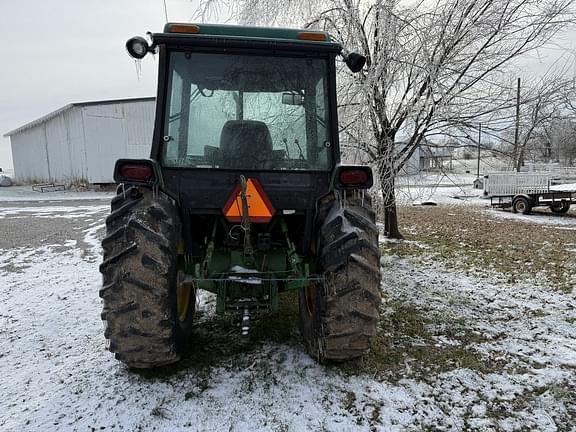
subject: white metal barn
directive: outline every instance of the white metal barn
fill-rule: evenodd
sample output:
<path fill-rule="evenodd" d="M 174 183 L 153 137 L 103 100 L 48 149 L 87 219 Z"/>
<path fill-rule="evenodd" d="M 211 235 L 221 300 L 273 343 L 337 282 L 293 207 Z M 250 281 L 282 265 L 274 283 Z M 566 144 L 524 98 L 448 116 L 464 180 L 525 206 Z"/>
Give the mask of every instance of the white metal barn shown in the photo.
<path fill-rule="evenodd" d="M 140 158 L 149 156 L 152 139 L 155 109 L 155 97 L 145 98 L 99 101 L 70 104 L 49 114 L 5 134 L 10 137 L 14 169 L 15 180 L 22 182 L 64 182 L 87 181 L 94 184 L 113 182 L 113 170 L 115 162 L 118 158 Z"/>

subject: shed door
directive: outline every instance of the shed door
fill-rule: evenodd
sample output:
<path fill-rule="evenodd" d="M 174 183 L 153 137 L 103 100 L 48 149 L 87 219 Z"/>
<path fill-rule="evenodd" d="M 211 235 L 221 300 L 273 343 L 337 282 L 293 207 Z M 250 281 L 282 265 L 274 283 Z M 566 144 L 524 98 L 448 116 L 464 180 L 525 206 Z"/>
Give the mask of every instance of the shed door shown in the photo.
<path fill-rule="evenodd" d="M 127 152 L 126 147 L 126 133 L 124 127 L 124 121 L 123 117 L 94 115 L 89 112 L 85 111 L 84 119 L 85 123 L 86 148 L 88 179 L 91 183 L 113 183 L 113 172 L 116 160 L 120 158 L 126 157 Z"/>

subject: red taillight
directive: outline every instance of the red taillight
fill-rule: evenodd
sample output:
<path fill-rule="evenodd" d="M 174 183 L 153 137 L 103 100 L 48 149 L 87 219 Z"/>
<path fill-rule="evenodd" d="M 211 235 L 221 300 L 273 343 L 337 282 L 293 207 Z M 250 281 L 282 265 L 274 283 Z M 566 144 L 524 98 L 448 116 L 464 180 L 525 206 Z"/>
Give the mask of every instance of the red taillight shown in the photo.
<path fill-rule="evenodd" d="M 344 170 L 340 172 L 339 179 L 341 184 L 345 186 L 350 186 L 363 185 L 367 184 L 369 180 L 369 176 L 366 170 L 354 169 L 350 170 Z"/>
<path fill-rule="evenodd" d="M 120 174 L 125 180 L 144 181 L 149 181 L 154 178 L 154 173 L 152 167 L 148 165 L 143 165 L 127 164 L 120 167 Z"/>

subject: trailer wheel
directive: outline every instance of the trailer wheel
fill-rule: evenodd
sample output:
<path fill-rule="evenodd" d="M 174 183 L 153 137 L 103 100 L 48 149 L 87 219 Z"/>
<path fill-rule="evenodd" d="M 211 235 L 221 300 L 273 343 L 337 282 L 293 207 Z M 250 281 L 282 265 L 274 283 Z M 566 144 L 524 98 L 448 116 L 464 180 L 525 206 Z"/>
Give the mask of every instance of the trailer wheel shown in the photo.
<path fill-rule="evenodd" d="M 528 199 L 524 197 L 519 197 L 514 200 L 513 205 L 513 212 L 515 213 L 530 214 L 532 207 Z"/>
<path fill-rule="evenodd" d="M 550 206 L 550 210 L 554 213 L 559 214 L 564 214 L 568 212 L 570 208 L 570 203 L 566 201 L 562 201 L 559 203 L 555 203 Z"/>

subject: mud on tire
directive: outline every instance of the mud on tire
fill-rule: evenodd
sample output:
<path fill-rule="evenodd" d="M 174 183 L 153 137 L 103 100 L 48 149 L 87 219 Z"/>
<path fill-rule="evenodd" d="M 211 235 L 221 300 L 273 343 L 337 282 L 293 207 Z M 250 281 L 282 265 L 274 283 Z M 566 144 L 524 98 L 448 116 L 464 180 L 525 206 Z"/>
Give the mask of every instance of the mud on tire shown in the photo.
<path fill-rule="evenodd" d="M 153 192 L 147 189 L 121 186 L 111 204 L 111 213 L 106 220 L 106 236 L 102 242 L 104 260 L 100 267 L 103 278 L 103 286 L 100 291 L 100 296 L 103 300 L 102 318 L 105 322 L 105 336 L 108 340 L 108 347 L 117 359 L 134 368 L 146 368 L 160 366 L 178 361 L 189 328 L 191 316 L 182 323 L 178 318 L 176 302 L 177 268 L 177 246 L 179 238 L 180 220 L 176 208 L 170 198 L 161 192 Z"/>
<path fill-rule="evenodd" d="M 369 196 L 360 192 L 349 193 L 345 200 L 340 201 L 333 193 L 320 201 L 318 212 L 318 264 L 325 278 L 325 283 L 301 290 L 299 295 L 300 317 L 300 326 L 309 354 L 321 361 L 330 360 L 342 361 L 359 357 L 369 349 L 371 340 L 375 336 L 379 316 L 378 309 L 381 301 L 379 261 L 378 232 Z"/>

